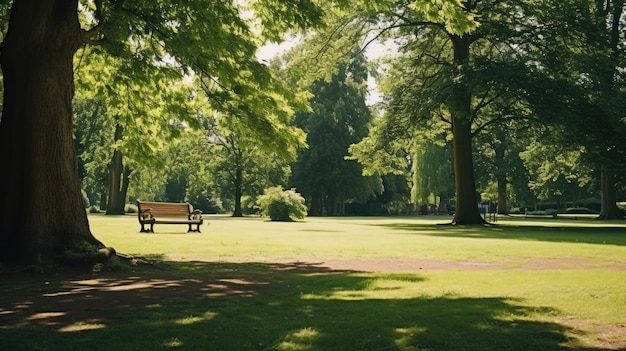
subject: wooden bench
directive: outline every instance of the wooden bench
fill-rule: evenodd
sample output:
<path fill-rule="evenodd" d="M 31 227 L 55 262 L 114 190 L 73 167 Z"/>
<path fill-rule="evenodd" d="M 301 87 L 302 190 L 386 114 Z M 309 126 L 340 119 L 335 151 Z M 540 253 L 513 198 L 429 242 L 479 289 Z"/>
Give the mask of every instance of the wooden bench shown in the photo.
<path fill-rule="evenodd" d="M 154 233 L 154 224 L 189 224 L 188 232 L 200 232 L 200 226 L 203 222 L 202 213 L 199 209 L 194 210 L 192 205 L 188 203 L 151 202 L 137 201 L 138 213 L 138 218 L 141 228 L 140 232 L 149 232 Z M 149 229 L 144 226 L 149 225 Z"/>

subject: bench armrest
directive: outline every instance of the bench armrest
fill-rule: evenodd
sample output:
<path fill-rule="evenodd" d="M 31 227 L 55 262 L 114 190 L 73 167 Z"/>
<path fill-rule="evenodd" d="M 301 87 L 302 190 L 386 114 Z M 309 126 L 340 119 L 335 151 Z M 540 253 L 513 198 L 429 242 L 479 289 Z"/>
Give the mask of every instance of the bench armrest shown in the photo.
<path fill-rule="evenodd" d="M 154 219 L 154 217 L 151 212 L 151 208 L 149 208 L 141 211 L 139 215 L 142 220 L 150 220 Z"/>
<path fill-rule="evenodd" d="M 202 219 L 202 211 L 198 209 L 196 209 L 189 215 L 189 219 L 193 220 L 197 220 Z"/>

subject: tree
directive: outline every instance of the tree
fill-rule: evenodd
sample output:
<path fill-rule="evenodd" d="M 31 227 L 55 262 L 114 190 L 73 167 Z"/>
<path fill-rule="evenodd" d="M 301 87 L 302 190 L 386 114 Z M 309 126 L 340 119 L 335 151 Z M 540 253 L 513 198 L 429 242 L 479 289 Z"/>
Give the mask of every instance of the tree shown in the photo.
<path fill-rule="evenodd" d="M 524 50 L 528 53 L 529 59 L 525 65 L 524 78 L 511 79 L 508 84 L 513 89 L 517 89 L 535 115 L 540 117 L 543 123 L 556 125 L 570 143 L 584 147 L 585 152 L 597 160 L 602 171 L 602 195 L 603 209 L 600 218 L 616 218 L 618 214 L 615 202 L 615 174 L 623 173 L 626 150 L 623 141 L 626 136 L 626 125 L 622 119 L 624 114 L 623 93 L 623 70 L 624 62 L 622 52 L 624 22 L 622 16 L 624 5 L 623 1 L 565 1 L 556 3 L 546 3 L 552 6 L 535 12 L 535 21 L 545 24 L 533 31 L 525 32 Z M 493 69 L 495 75 L 511 71 L 511 66 Z M 541 91 L 536 90 L 540 85 Z"/>
<path fill-rule="evenodd" d="M 539 201 L 553 201 L 559 204 L 566 202 L 573 202 L 588 197 L 588 193 L 583 188 L 589 186 L 592 180 L 592 172 L 587 163 L 582 160 L 585 152 L 584 148 L 568 145 L 549 136 L 544 136 L 541 141 L 536 140 L 529 144 L 520 155 L 531 176 L 529 186 Z"/>
<path fill-rule="evenodd" d="M 609 148 L 602 150 L 602 154 L 617 154 L 623 159 L 626 155 L 623 148 L 619 151 L 618 145 L 623 145 L 623 141 L 626 136 L 626 124 L 622 119 L 621 124 L 619 119 L 625 112 L 623 103 L 615 104 L 615 97 L 623 94 L 623 79 L 619 76 L 624 66 L 623 49 L 625 23 L 623 19 L 624 7 L 624 0 L 608 1 L 599 1 L 595 0 L 595 18 L 594 25 L 598 30 L 600 46 L 606 49 L 606 60 L 601 60 L 606 64 L 598 68 L 599 92 L 599 104 L 609 111 L 609 119 L 613 122 L 608 124 L 617 126 L 618 134 L 617 138 Z M 612 161 L 604 161 L 601 166 L 601 208 L 600 219 L 615 219 L 621 217 L 616 202 L 616 173 L 626 168 L 626 161 L 616 166 Z M 616 106 L 620 107 L 616 109 L 610 108 Z M 590 34 L 591 38 L 598 38 Z"/>
<path fill-rule="evenodd" d="M 215 159 L 220 157 L 220 150 L 209 143 L 203 130 L 197 130 L 184 127 L 179 138 L 168 141 L 156 154 L 157 163 L 161 165 L 161 178 L 147 184 L 140 179 L 141 175 L 159 174 L 151 165 L 136 164 L 140 174 L 133 177 L 133 185 L 137 185 L 137 189 L 131 189 L 134 195 L 141 199 L 153 199 L 172 202 L 188 202 L 205 213 L 213 213 L 218 209 L 214 200 L 219 197 L 217 176 L 213 166 Z M 137 194 L 136 191 L 142 188 L 149 192 L 145 194 Z M 159 186 L 151 188 L 147 188 L 156 182 Z M 146 184 L 143 188 L 138 183 Z"/>
<path fill-rule="evenodd" d="M 488 77 L 490 65 L 503 61 L 517 61 L 524 62 L 525 58 L 510 42 L 512 37 L 523 35 L 515 31 L 524 31 L 533 23 L 531 18 L 525 23 L 519 14 L 532 8 L 531 4 L 519 0 L 515 6 L 499 2 L 491 4 L 479 1 L 462 1 L 454 5 L 446 4 L 442 8 L 453 9 L 458 17 L 465 18 L 463 31 L 459 31 L 448 25 L 444 17 L 432 15 L 438 11 L 419 11 L 419 5 L 394 4 L 391 8 L 376 10 L 380 36 L 395 39 L 399 46 L 400 54 L 388 61 L 391 67 L 387 84 L 382 84 L 388 97 L 384 118 L 391 119 L 386 125 L 390 134 L 411 133 L 419 128 L 426 130 L 429 126 L 426 121 L 441 120 L 448 123 L 452 141 L 456 204 L 454 224 L 483 224 L 484 220 L 479 213 L 474 168 L 473 139 L 475 134 L 487 125 L 510 119 L 510 116 L 493 116 L 485 112 L 486 107 L 495 101 L 511 98 L 501 77 Z M 480 15 L 480 26 L 476 27 L 471 24 L 475 15 Z"/>
<path fill-rule="evenodd" d="M 106 214 L 120 215 L 124 213 L 132 168 L 131 164 L 147 163 L 157 166 L 155 153 L 169 141 L 179 136 L 184 126 L 197 126 L 195 107 L 192 97 L 191 85 L 181 82 L 181 75 L 171 71 L 171 67 L 158 65 L 142 69 L 135 61 L 125 61 L 112 56 L 100 47 L 84 48 L 77 57 L 76 84 L 79 88 L 77 97 L 84 99 L 96 99 L 106 106 L 106 113 L 102 117 L 111 121 L 110 133 L 114 137 L 108 142 L 109 152 L 106 167 L 108 185 L 106 191 Z M 139 51 L 144 49 L 138 45 L 134 50 Z M 141 115 L 141 123 L 137 120 Z"/>
<path fill-rule="evenodd" d="M 518 154 L 524 150 L 530 141 L 531 133 L 538 132 L 541 128 L 530 128 L 535 123 L 524 115 L 525 107 L 517 101 L 511 101 L 499 101 L 486 107 L 485 113 L 489 113 L 494 121 L 498 119 L 499 123 L 486 124 L 475 135 L 475 146 L 477 178 L 477 187 L 482 190 L 481 201 L 485 202 L 487 200 L 497 203 L 497 214 L 508 215 L 508 210 L 514 199 L 518 201 L 534 201 L 534 197 L 530 200 L 529 195 L 527 171 Z M 487 189 L 493 189 L 493 192 Z"/>
<path fill-rule="evenodd" d="M 290 158 L 281 157 L 275 153 L 267 151 L 254 142 L 249 133 L 232 130 L 237 126 L 229 125 L 229 119 L 219 115 L 214 118 L 207 118 L 205 122 L 205 132 L 207 141 L 214 149 L 214 157 L 211 163 L 211 169 L 214 174 L 215 182 L 223 201 L 232 200 L 232 217 L 242 217 L 244 213 L 242 200 L 244 196 L 254 199 L 263 193 L 265 189 L 275 186 L 285 184 L 290 172 L 288 161 L 295 157 L 295 149 L 283 154 Z"/>
<path fill-rule="evenodd" d="M 408 133 L 393 134 L 389 132 L 390 128 L 386 125 L 390 120 L 386 118 L 375 117 L 369 126 L 368 135 L 355 144 L 349 146 L 349 155 L 346 159 L 357 161 L 362 167 L 362 174 L 368 176 L 382 176 L 384 189 L 383 193 L 375 200 L 384 199 L 390 195 L 396 199 L 390 199 L 390 205 L 395 206 L 395 212 L 403 213 L 410 210 L 419 199 L 416 188 L 417 175 L 416 177 L 415 154 L 420 146 L 415 146 L 416 138 L 407 137 Z"/>
<path fill-rule="evenodd" d="M 14 1 L 11 11 L 9 27 L 1 48 L 1 63 L 4 76 L 4 97 L 0 136 L 1 150 L 0 161 L 8 169 L 0 175 L 0 183 L 4 188 L 0 215 L 2 259 L 6 261 L 24 261 L 38 263 L 49 260 L 50 255 L 59 251 L 59 246 L 67 246 L 78 238 L 103 247 L 90 232 L 80 193 L 80 183 L 77 171 L 76 156 L 72 141 L 72 117 L 73 73 L 72 58 L 77 49 L 89 38 L 90 33 L 81 29 L 76 10 L 77 4 L 71 1 L 42 1 L 36 2 Z"/>
<path fill-rule="evenodd" d="M 255 59 L 256 43 L 248 22 L 241 18 L 242 11 L 230 2 L 196 1 L 182 4 L 165 1 L 138 3 L 120 0 L 108 2 L 97 1 L 81 3 L 80 9 L 90 14 L 79 19 L 79 0 L 74 0 L 13 0 L 8 29 L 1 46 L 0 62 L 4 76 L 4 95 L 0 135 L 0 162 L 5 168 L 0 177 L 3 194 L 0 209 L 0 260 L 7 262 L 23 262 L 43 264 L 58 259 L 60 253 L 77 241 L 104 247 L 91 233 L 83 204 L 72 137 L 73 57 L 79 48 L 91 41 L 98 41 L 109 53 L 124 60 L 136 60 L 142 67 L 165 66 L 178 74 L 201 71 L 219 87 L 210 98 L 216 109 L 227 103 L 231 94 L 251 96 L 262 90 L 274 90 L 278 96 L 289 96 L 288 91 L 273 83 L 271 73 Z M 306 1 L 250 2 L 263 21 L 263 38 L 275 39 L 288 28 L 303 28 L 320 19 L 321 11 L 313 3 Z M 250 126 L 259 125 L 257 129 L 266 143 L 282 121 L 256 114 L 246 123 Z M 273 146 L 284 146 L 292 140 L 278 137 Z M 189 18 L 201 19 L 190 23 Z"/>
<path fill-rule="evenodd" d="M 113 135 L 114 127 L 112 124 L 112 120 L 108 118 L 107 110 L 105 105 L 101 100 L 95 99 L 88 99 L 74 98 L 74 142 L 78 157 L 78 169 L 82 187 L 86 192 L 90 199 L 90 204 L 100 203 L 100 208 L 105 210 L 107 189 L 106 184 L 107 175 L 106 168 L 113 143 Z"/>
<path fill-rule="evenodd" d="M 365 103 L 365 85 L 367 74 L 363 56 L 358 56 L 348 65 L 343 65 L 329 82 L 321 80 L 316 81 L 311 89 L 314 96 L 311 100 L 311 112 L 296 114 L 296 124 L 307 132 L 307 140 L 308 148 L 300 152 L 297 160 L 292 167 L 293 173 L 290 183 L 303 194 L 309 205 L 311 215 L 344 215 L 344 206 L 347 201 L 363 202 L 373 195 L 382 191 L 382 186 L 380 177 L 362 175 L 362 168 L 357 162 L 347 159 L 349 145 L 357 142 L 367 134 L 367 125 L 371 119 L 371 114 Z"/>

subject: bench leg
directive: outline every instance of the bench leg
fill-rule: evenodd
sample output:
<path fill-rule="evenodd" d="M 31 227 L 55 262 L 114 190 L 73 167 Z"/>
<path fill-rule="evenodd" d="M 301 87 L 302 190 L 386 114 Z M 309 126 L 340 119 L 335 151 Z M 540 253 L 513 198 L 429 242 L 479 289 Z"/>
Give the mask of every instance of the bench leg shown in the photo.
<path fill-rule="evenodd" d="M 188 224 L 189 228 L 188 229 L 188 233 L 191 232 L 196 232 L 200 233 L 200 225 L 198 224 L 190 224 L 192 223 Z M 193 228 L 193 225 L 196 225 L 196 229 Z"/>

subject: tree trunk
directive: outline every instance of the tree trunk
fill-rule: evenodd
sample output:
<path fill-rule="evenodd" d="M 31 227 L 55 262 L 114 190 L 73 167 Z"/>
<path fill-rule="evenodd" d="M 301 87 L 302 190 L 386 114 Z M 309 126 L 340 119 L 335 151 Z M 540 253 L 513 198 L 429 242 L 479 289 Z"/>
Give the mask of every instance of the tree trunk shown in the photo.
<path fill-rule="evenodd" d="M 465 81 L 463 69 L 468 63 L 470 42 L 468 38 L 451 35 L 454 51 L 454 58 L 455 64 L 459 69 L 459 77 L 454 77 L 457 82 L 453 88 L 451 99 L 451 108 L 453 143 L 453 153 L 456 195 L 456 205 L 453 223 L 463 225 L 482 224 L 486 223 L 478 211 L 478 206 L 473 165 L 471 119 L 471 91 Z"/>
<path fill-rule="evenodd" d="M 323 195 L 319 193 L 316 195 L 311 195 L 310 207 L 309 212 L 309 216 L 322 216 L 323 214 Z"/>
<path fill-rule="evenodd" d="M 238 162 L 237 167 L 235 174 L 234 185 L 234 209 L 232 217 L 243 217 L 242 209 L 241 206 L 242 190 L 243 178 L 242 165 Z"/>
<path fill-rule="evenodd" d="M 507 180 L 505 175 L 499 175 L 497 181 L 497 191 L 498 195 L 497 202 L 497 213 L 503 215 L 508 215 L 507 202 Z"/>
<path fill-rule="evenodd" d="M 601 170 L 601 212 L 598 219 L 617 219 L 621 218 L 617 205 L 616 199 L 615 176 L 614 172 L 610 170 L 603 166 Z"/>
<path fill-rule="evenodd" d="M 106 211 L 108 194 L 106 193 L 108 192 L 104 191 L 100 194 L 100 210 L 102 210 Z"/>
<path fill-rule="evenodd" d="M 326 196 L 325 207 L 326 212 L 325 215 L 328 216 L 337 216 L 338 214 L 338 196 L 334 194 Z"/>
<path fill-rule="evenodd" d="M 601 170 L 601 212 L 598 219 L 616 219 L 621 218 L 616 201 L 615 176 L 614 171 L 609 169 L 603 164 Z M 619 23 L 622 18 L 622 14 L 624 10 L 624 0 L 618 0 L 613 3 L 612 18 L 613 16 L 610 34 L 611 39 L 609 43 L 609 47 L 611 51 L 611 57 L 612 61 L 616 66 L 621 58 L 622 52 L 620 49 L 620 43 L 621 31 Z M 601 90 L 601 95 L 606 96 L 609 101 L 611 96 L 615 94 L 617 89 L 614 80 L 618 71 L 614 65 L 611 70 L 607 70 L 602 76 L 600 88 Z M 599 12 L 596 14 L 600 17 L 600 21 L 605 20 L 606 14 Z"/>
<path fill-rule="evenodd" d="M 125 197 L 122 196 L 122 178 L 124 170 L 123 161 L 123 155 L 121 151 L 115 149 L 109 165 L 109 183 L 107 207 L 106 214 L 109 215 L 120 215 L 124 214 Z M 115 133 L 115 141 L 121 140 L 123 132 L 123 127 L 117 123 Z"/>
<path fill-rule="evenodd" d="M 439 215 L 444 214 L 448 214 L 449 212 L 448 204 L 449 200 L 446 195 L 440 195 L 439 197 L 439 201 L 437 209 L 437 211 Z"/>
<path fill-rule="evenodd" d="M 124 200 L 123 202 L 123 206 L 125 207 L 128 190 L 130 182 L 130 176 L 132 172 L 131 168 L 127 166 L 125 167 L 124 167 L 122 183 L 122 187 L 120 193 L 120 198 Z M 124 212 L 126 212 L 125 210 L 124 208 Z"/>
<path fill-rule="evenodd" d="M 62 252 L 78 240 L 87 242 L 102 247 L 101 243 L 91 234 L 83 202 L 77 168 L 77 159 L 73 144 L 72 124 L 73 72 L 73 56 L 82 43 L 82 34 L 77 15 L 77 0 L 13 0 L 8 31 L 1 48 L 1 65 L 4 76 L 4 95 L 2 117 L 0 124 L 0 162 L 4 169 L 0 174 L 1 197 L 0 218 L 0 261 L 43 264 L 58 260 Z"/>

